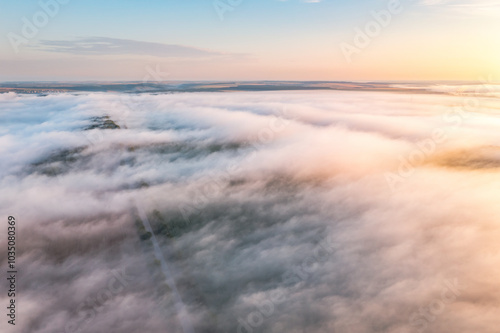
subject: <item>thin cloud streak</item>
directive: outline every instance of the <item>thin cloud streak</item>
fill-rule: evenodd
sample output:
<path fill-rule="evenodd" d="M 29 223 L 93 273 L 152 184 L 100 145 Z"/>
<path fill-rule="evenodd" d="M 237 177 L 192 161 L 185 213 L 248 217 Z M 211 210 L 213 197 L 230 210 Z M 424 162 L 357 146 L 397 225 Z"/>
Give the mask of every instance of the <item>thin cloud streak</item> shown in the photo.
<path fill-rule="evenodd" d="M 42 40 L 33 48 L 48 52 L 55 52 L 79 55 L 144 55 L 168 58 L 194 58 L 234 56 L 235 54 L 221 52 L 201 49 L 195 47 L 180 45 L 139 41 L 127 39 L 122 39 L 103 37 L 86 37 L 73 40 Z"/>

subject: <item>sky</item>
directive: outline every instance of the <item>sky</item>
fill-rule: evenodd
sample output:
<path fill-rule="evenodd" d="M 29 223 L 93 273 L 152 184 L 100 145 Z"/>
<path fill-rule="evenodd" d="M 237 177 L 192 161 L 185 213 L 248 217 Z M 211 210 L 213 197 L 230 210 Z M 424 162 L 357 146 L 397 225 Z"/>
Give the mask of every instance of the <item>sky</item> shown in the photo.
<path fill-rule="evenodd" d="M 481 77 L 498 77 L 500 52 L 498 37 L 500 30 L 500 0 L 399 0 L 349 0 L 187 0 L 183 1 L 163 0 L 140 1 L 136 0 L 66 0 L 14 1 L 0 0 L 0 81 L 51 81 L 118 80 L 141 81 L 186 80 L 403 80 L 460 80 L 477 81 Z"/>

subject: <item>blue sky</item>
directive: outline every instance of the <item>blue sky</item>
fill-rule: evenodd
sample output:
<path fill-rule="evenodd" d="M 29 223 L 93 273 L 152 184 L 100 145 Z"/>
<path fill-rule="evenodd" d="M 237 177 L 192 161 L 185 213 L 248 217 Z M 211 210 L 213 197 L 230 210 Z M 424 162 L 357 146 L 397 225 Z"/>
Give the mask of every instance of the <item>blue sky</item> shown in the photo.
<path fill-rule="evenodd" d="M 371 39 L 368 46 L 359 47 L 354 44 L 357 29 L 364 30 L 373 19 L 372 12 L 387 11 L 390 1 L 374 0 L 347 1 L 341 0 L 326 0 L 315 2 L 296 0 L 243 0 L 239 3 L 228 0 L 143 1 L 135 0 L 67 0 L 38 32 L 16 47 L 12 47 L 12 35 L 23 37 L 24 18 L 31 22 L 43 8 L 40 3 L 49 3 L 57 0 L 27 1 L 12 1 L 0 0 L 0 80 L 142 80 L 147 67 L 160 67 L 169 74 L 169 80 L 243 80 L 266 79 L 328 80 L 345 79 L 468 79 L 498 71 L 494 64 L 500 49 L 491 45 L 500 29 L 498 24 L 499 2 L 487 0 L 470 1 L 462 0 L 401 0 L 402 11 L 391 16 L 390 23 Z M 233 7 L 219 16 L 214 3 Z M 356 52 L 346 52 L 345 44 L 356 48 Z M 203 56 L 192 56 L 200 52 Z"/>

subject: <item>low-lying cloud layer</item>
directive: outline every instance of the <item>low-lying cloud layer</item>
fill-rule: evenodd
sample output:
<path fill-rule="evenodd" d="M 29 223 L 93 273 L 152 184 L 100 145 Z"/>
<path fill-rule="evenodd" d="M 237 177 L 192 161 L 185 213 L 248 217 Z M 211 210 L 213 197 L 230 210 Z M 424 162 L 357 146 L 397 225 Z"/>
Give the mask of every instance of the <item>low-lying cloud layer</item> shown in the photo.
<path fill-rule="evenodd" d="M 457 332 L 498 332 L 500 208 L 498 204 L 500 164 L 499 101 L 492 97 L 341 91 L 322 92 L 194 93 L 166 94 L 61 94 L 41 97 L 9 93 L 0 95 L 0 215 L 17 217 L 19 228 L 19 316 L 16 328 L 20 332 L 52 333 L 73 332 L 348 332 L 352 333 Z M 6 267 L 6 251 L 0 251 L 0 266 Z M 8 325 L 3 319 L 0 325 L 4 331 Z M 2 291 L 1 304 L 8 302 Z"/>

